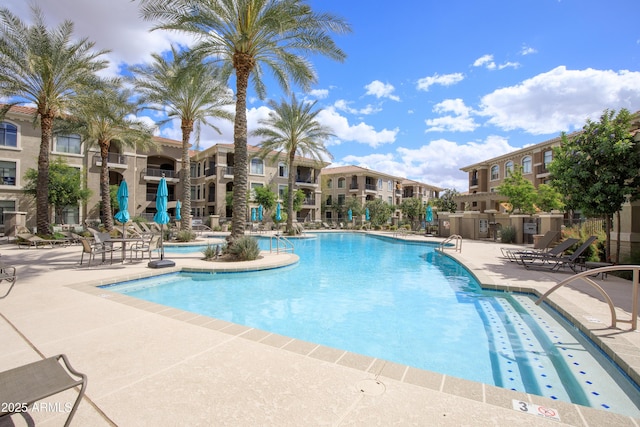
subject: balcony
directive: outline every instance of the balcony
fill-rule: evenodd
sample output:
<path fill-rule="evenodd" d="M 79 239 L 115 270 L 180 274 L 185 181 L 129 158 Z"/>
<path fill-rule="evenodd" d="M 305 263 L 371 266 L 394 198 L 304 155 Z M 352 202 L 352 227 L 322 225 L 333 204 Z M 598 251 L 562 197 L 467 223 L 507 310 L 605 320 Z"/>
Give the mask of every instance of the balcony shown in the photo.
<path fill-rule="evenodd" d="M 142 176 L 145 181 L 158 182 L 164 176 L 167 182 L 179 182 L 179 178 L 177 172 L 173 170 L 162 169 L 156 168 L 147 168 L 142 171 Z"/>
<path fill-rule="evenodd" d="M 542 164 L 537 166 L 537 173 L 538 177 L 550 174 L 550 171 L 548 167 L 548 164 Z"/>
<path fill-rule="evenodd" d="M 476 178 L 472 178 L 470 181 L 470 185 L 471 187 L 478 186 L 478 179 Z"/>
<path fill-rule="evenodd" d="M 107 157 L 107 166 L 112 169 L 127 169 L 128 165 L 127 166 L 126 156 L 118 153 L 109 153 Z M 93 161 L 95 166 L 100 167 L 102 166 L 102 159 L 100 155 L 93 155 Z"/>
<path fill-rule="evenodd" d="M 365 192 L 372 192 L 377 193 L 377 184 L 365 184 Z"/>
<path fill-rule="evenodd" d="M 317 181 L 313 180 L 310 176 L 306 177 L 296 177 L 296 179 L 295 183 L 297 187 L 304 187 L 317 188 L 318 186 Z"/>
<path fill-rule="evenodd" d="M 360 188 L 359 187 L 358 183 L 351 183 L 349 186 L 349 190 L 352 191 L 356 191 Z"/>
<path fill-rule="evenodd" d="M 224 170 L 224 178 L 231 178 L 231 180 L 234 176 L 234 167 L 232 166 L 226 166 Z"/>
<path fill-rule="evenodd" d="M 305 206 L 315 206 L 316 202 L 316 199 L 313 197 L 307 197 L 309 198 L 305 198 L 302 203 Z M 328 204 L 327 206 L 329 206 Z"/>

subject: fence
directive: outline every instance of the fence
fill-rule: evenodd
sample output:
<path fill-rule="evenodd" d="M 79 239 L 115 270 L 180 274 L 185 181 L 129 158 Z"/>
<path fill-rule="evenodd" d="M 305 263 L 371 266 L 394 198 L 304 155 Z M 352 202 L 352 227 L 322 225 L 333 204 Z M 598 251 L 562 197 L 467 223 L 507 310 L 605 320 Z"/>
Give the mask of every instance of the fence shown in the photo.
<path fill-rule="evenodd" d="M 596 235 L 600 233 L 605 231 L 606 227 L 606 223 L 604 218 L 578 218 L 571 221 L 565 219 L 564 224 L 567 227 L 574 227 L 583 229 L 587 235 Z"/>

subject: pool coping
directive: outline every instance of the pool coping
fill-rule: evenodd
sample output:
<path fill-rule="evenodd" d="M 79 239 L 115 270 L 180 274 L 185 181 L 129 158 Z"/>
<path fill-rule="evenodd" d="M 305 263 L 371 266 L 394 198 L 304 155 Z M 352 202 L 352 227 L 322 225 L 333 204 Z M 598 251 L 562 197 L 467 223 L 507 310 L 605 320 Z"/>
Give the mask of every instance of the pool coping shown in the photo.
<path fill-rule="evenodd" d="M 189 266 L 173 267 L 109 279 L 102 279 L 64 286 L 138 309 L 237 337 L 295 353 L 299 355 L 358 370 L 373 375 L 377 378 L 382 377 L 499 407 L 513 409 L 514 400 L 526 402 L 556 409 L 562 413 L 562 422 L 578 425 L 583 422 L 599 424 L 611 416 L 640 421 L 635 418 L 603 410 L 516 391 L 434 372 L 333 348 L 198 314 L 131 297 L 99 287 L 119 282 L 140 279 L 177 272 L 245 272 L 284 267 L 297 263 L 300 258 L 294 254 L 282 254 L 263 259 L 260 264 L 232 263 L 226 266 L 218 265 L 203 266 L 197 267 Z M 584 325 L 579 316 L 586 316 L 586 312 L 561 296 L 554 295 L 547 302 L 569 320 L 594 342 L 635 381 L 640 384 L 638 372 L 624 357 L 630 343 L 619 342 L 608 345 L 600 338 L 611 330 L 606 329 L 600 334 Z M 542 291 L 534 287 L 499 284 L 472 261 L 459 253 L 439 251 L 461 263 L 478 281 L 483 289 L 527 293 L 540 296 Z M 416 242 L 413 238 L 391 236 L 387 234 L 380 234 L 386 238 Z M 422 239 L 417 243 L 426 243 Z M 623 336 L 615 339 L 624 340 Z"/>

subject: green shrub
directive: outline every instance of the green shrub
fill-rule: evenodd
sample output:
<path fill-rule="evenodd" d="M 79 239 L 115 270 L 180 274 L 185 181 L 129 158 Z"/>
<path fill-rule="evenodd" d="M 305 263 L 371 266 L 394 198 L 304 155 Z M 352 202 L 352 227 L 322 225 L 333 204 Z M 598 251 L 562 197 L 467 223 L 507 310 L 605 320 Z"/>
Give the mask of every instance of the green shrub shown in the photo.
<path fill-rule="evenodd" d="M 212 245 L 213 244 L 208 244 L 202 252 L 205 258 L 205 260 L 210 260 L 215 258 L 216 254 L 216 246 Z"/>
<path fill-rule="evenodd" d="M 186 230 L 180 230 L 176 235 L 176 240 L 180 242 L 187 242 L 195 240 L 196 236 L 194 232 Z"/>
<path fill-rule="evenodd" d="M 227 248 L 227 252 L 238 260 L 243 261 L 248 261 L 257 259 L 260 253 L 260 250 L 257 239 L 250 236 L 242 236 L 232 241 L 232 242 Z"/>
<path fill-rule="evenodd" d="M 395 225 L 389 227 L 390 231 L 395 231 L 399 228 Z M 380 228 L 382 228 L 381 226 Z"/>
<path fill-rule="evenodd" d="M 516 229 L 510 226 L 506 226 L 501 229 L 501 234 L 500 238 L 502 243 L 514 243 L 516 240 Z"/>

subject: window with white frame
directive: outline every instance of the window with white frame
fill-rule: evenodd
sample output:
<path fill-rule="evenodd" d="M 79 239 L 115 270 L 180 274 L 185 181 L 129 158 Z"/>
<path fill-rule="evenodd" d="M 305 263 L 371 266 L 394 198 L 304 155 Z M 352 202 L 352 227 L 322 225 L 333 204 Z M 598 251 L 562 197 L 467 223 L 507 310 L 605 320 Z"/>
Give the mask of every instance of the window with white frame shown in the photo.
<path fill-rule="evenodd" d="M 393 184 L 391 180 L 390 180 L 387 182 L 388 186 L 388 191 L 392 191 L 393 189 Z"/>
<path fill-rule="evenodd" d="M 522 160 L 522 169 L 523 174 L 530 174 L 532 171 L 532 158 L 529 156 L 525 156 Z"/>
<path fill-rule="evenodd" d="M 513 161 L 507 161 L 505 164 L 505 178 L 512 174 L 514 169 L 514 165 Z"/>
<path fill-rule="evenodd" d="M 5 122 L 0 122 L 0 147 L 17 147 L 17 127 L 11 123 Z"/>
<path fill-rule="evenodd" d="M 332 188 L 332 179 L 328 179 L 327 182 L 327 188 L 330 189 Z"/>
<path fill-rule="evenodd" d="M 383 186 L 383 181 L 380 177 L 378 180 L 377 187 L 378 190 L 382 190 Z"/>
<path fill-rule="evenodd" d="M 4 212 L 8 212 L 15 211 L 16 209 L 16 202 L 13 200 L 0 200 L 0 224 L 4 224 Z"/>
<path fill-rule="evenodd" d="M 337 199 L 338 205 L 344 205 L 345 201 L 345 195 L 343 194 L 339 194 Z"/>
<path fill-rule="evenodd" d="M 60 153 L 81 154 L 81 139 L 79 135 L 73 134 L 71 135 L 57 135 L 55 139 L 56 139 L 55 151 Z"/>
<path fill-rule="evenodd" d="M 283 162 L 279 162 L 278 165 L 278 176 L 281 177 L 288 177 L 288 169 L 287 164 Z"/>
<path fill-rule="evenodd" d="M 495 180 L 499 179 L 499 166 L 497 165 L 493 165 L 491 168 L 490 178 L 491 180 Z"/>
<path fill-rule="evenodd" d="M 17 166 L 16 162 L 10 161 L 0 161 L 0 179 L 1 177 L 0 185 L 17 186 L 16 180 L 17 174 Z"/>
<path fill-rule="evenodd" d="M 285 200 L 286 194 L 287 185 L 278 185 L 278 196 L 280 200 Z"/>
<path fill-rule="evenodd" d="M 346 181 L 345 178 L 339 178 L 338 181 L 338 186 L 337 188 L 341 189 L 345 188 Z"/>
<path fill-rule="evenodd" d="M 253 158 L 252 160 L 251 158 L 250 169 L 250 173 L 256 175 L 264 175 L 264 163 L 262 159 L 258 158 Z"/>
<path fill-rule="evenodd" d="M 553 153 L 550 149 L 549 151 L 545 151 L 543 154 L 543 160 L 544 168 L 547 169 L 548 169 L 551 162 L 552 162 L 553 157 Z"/>
<path fill-rule="evenodd" d="M 254 182 L 250 184 L 250 196 L 252 200 L 255 200 L 256 197 L 255 188 L 260 187 L 264 187 L 264 183 Z"/>

